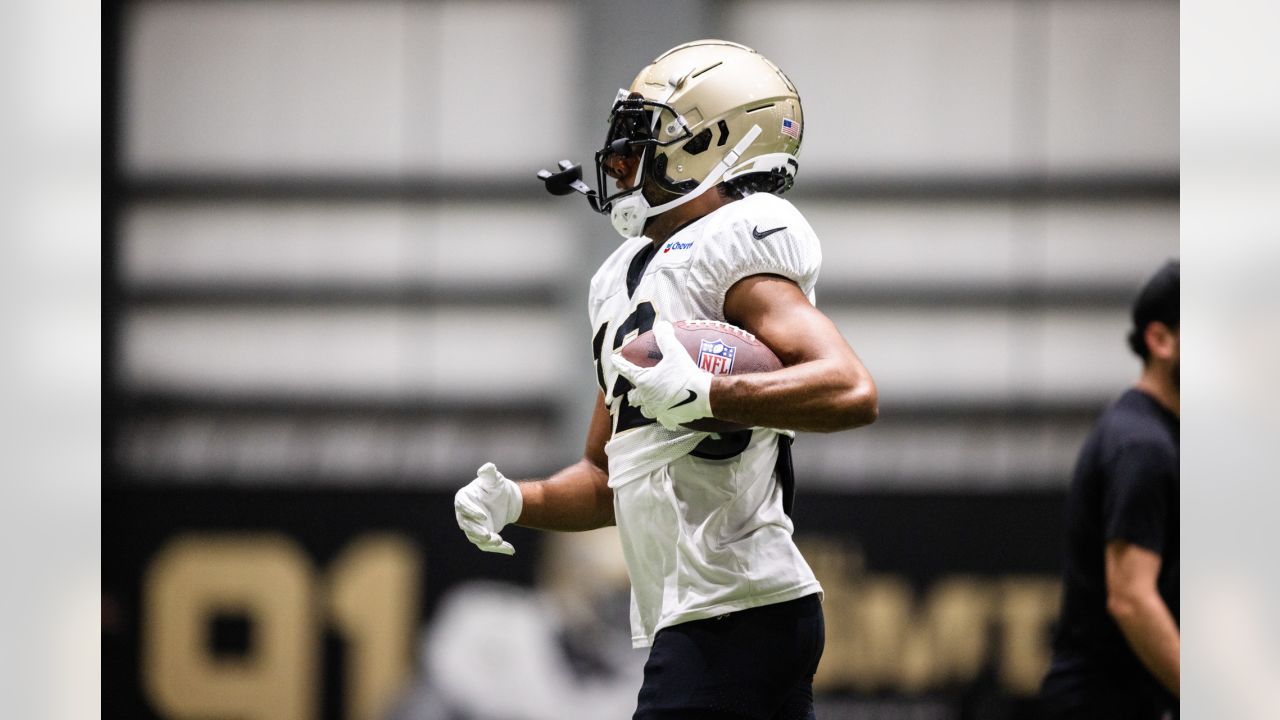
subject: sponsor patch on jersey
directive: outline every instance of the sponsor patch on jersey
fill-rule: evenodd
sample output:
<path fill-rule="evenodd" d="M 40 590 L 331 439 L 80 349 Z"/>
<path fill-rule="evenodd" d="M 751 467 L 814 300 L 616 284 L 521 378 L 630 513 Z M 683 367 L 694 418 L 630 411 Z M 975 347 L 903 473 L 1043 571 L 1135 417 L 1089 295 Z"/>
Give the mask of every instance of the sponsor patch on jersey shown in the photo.
<path fill-rule="evenodd" d="M 698 364 L 701 369 L 716 375 L 726 375 L 731 373 L 736 347 L 726 344 L 720 340 L 704 340 L 700 341 L 700 348 L 698 356 Z"/>
<path fill-rule="evenodd" d="M 791 137 L 799 139 L 800 135 L 800 123 L 789 118 L 783 118 L 781 125 L 781 131 L 782 133 Z"/>
<path fill-rule="evenodd" d="M 686 250 L 692 247 L 693 241 L 687 242 L 669 241 L 663 248 L 664 253 L 670 252 L 672 250 Z"/>

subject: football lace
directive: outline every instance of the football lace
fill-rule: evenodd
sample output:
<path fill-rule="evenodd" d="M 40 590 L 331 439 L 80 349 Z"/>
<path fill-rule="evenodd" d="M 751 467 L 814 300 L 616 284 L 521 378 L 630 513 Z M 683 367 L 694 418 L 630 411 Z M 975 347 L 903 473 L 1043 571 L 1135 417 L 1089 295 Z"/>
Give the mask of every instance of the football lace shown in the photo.
<path fill-rule="evenodd" d="M 712 329 L 734 335 L 744 340 L 754 343 L 758 343 L 757 338 L 749 332 L 728 323 L 714 320 L 696 319 L 698 320 L 684 320 L 676 323 L 688 329 Z"/>

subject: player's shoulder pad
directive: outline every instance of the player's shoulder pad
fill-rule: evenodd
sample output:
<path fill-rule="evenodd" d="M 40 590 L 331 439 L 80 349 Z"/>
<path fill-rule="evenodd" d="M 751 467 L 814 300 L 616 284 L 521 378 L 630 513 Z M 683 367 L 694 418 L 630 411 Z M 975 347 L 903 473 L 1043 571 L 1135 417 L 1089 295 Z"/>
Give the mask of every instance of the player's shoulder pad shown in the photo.
<path fill-rule="evenodd" d="M 820 263 L 821 250 L 815 234 L 804 216 L 789 201 L 767 193 L 757 193 L 725 206 L 711 216 L 712 223 L 705 235 L 711 240 L 700 252 L 705 256 L 727 254 L 747 262 L 792 261 L 806 265 Z"/>
<path fill-rule="evenodd" d="M 790 202 L 767 193 L 757 193 L 724 206 L 708 218 L 711 222 L 704 235 L 706 240 L 698 250 L 694 279 L 714 301 L 721 303 L 728 288 L 742 278 L 756 274 L 774 274 L 793 280 L 807 295 L 813 290 L 821 264 L 821 248 L 811 226 Z"/>
<path fill-rule="evenodd" d="M 808 255 L 821 253 L 816 236 L 806 219 L 789 201 L 767 193 L 756 193 L 726 206 L 712 216 L 714 226 L 708 230 L 719 245 L 741 245 L 744 251 L 755 253 L 766 253 L 790 246 Z"/>

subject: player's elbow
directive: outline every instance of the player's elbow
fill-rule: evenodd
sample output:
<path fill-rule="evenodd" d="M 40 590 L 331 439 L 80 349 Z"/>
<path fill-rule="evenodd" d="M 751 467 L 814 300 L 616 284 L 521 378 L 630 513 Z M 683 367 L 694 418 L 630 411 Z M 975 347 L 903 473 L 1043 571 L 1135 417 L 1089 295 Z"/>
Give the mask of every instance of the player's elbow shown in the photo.
<path fill-rule="evenodd" d="M 878 396 L 874 386 L 866 386 L 853 391 L 846 414 L 846 418 L 850 428 L 862 427 L 874 423 L 878 418 Z"/>
<path fill-rule="evenodd" d="M 878 397 L 874 384 L 867 382 L 853 384 L 840 392 L 832 413 L 832 425 L 828 431 L 848 430 L 872 424 L 878 417 Z"/>

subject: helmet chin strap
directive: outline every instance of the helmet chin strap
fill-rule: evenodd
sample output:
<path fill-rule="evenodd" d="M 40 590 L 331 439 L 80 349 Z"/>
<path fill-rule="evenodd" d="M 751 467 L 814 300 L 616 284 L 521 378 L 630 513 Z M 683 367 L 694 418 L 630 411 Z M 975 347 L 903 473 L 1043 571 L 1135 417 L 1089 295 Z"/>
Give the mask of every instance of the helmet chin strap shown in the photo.
<path fill-rule="evenodd" d="M 640 190 L 614 203 L 611 213 L 611 220 L 615 228 L 623 238 L 630 239 L 642 235 L 647 218 L 653 217 L 692 201 L 718 183 L 723 175 L 738 162 L 741 156 L 762 131 L 759 125 L 754 125 L 743 138 L 730 150 L 695 189 L 675 199 L 657 206 L 650 206 Z M 640 167 L 643 173 L 643 155 Z"/>

